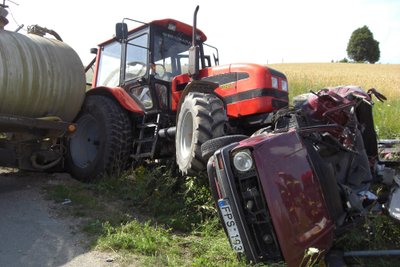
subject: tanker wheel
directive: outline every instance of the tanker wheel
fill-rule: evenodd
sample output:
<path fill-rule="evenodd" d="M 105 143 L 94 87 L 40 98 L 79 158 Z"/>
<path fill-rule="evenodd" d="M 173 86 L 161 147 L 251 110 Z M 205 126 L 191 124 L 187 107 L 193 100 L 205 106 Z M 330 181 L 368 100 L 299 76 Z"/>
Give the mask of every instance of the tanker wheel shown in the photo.
<path fill-rule="evenodd" d="M 77 130 L 67 141 L 66 168 L 76 178 L 83 181 L 88 181 L 105 176 L 116 176 L 120 175 L 122 171 L 126 169 L 131 151 L 132 143 L 132 126 L 127 114 L 118 104 L 111 99 L 104 96 L 88 96 L 76 121 L 77 126 Z"/>
<path fill-rule="evenodd" d="M 208 140 L 216 137 L 223 136 L 225 132 L 224 128 L 227 118 L 222 101 L 214 95 L 210 94 L 198 93 L 194 92 L 188 94 L 181 105 L 177 123 L 176 144 L 176 158 L 180 171 L 184 174 L 196 174 L 206 169 L 206 161 L 202 156 L 201 149 L 201 145 Z"/>

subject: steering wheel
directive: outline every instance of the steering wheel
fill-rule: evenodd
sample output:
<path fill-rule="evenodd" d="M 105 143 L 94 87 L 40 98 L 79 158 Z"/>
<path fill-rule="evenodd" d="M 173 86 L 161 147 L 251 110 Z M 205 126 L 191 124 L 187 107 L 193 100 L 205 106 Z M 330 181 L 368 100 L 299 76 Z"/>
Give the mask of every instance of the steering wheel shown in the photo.
<path fill-rule="evenodd" d="M 158 77 L 162 79 L 162 77 L 163 79 L 166 73 L 166 68 L 161 64 L 155 64 L 155 68 L 156 74 Z"/>
<path fill-rule="evenodd" d="M 127 63 L 126 73 L 137 77 L 140 76 L 144 75 L 146 73 L 147 67 L 145 63 L 138 61 L 132 61 Z"/>

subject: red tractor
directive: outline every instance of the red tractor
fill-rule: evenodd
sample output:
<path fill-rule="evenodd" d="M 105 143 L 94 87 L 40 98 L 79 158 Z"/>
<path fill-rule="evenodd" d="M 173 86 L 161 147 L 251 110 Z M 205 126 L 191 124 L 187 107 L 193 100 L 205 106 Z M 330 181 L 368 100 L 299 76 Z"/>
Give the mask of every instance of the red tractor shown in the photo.
<path fill-rule="evenodd" d="M 201 155 L 200 147 L 207 140 L 230 134 L 248 134 L 269 123 L 272 112 L 288 105 L 288 84 L 285 75 L 268 67 L 254 64 L 233 64 L 218 66 L 218 50 L 204 43 L 208 37 L 196 27 L 197 8 L 195 12 L 193 27 L 173 19 L 155 20 L 128 32 L 126 23 L 116 24 L 116 37 L 100 44 L 94 62 L 94 73 L 92 87 L 87 93 L 84 104 L 76 120 L 78 130 L 68 140 L 67 166 L 74 176 L 83 180 L 88 180 L 101 175 L 114 173 L 125 168 L 129 162 L 145 159 L 154 159 L 173 156 L 176 152 L 176 161 L 182 173 L 193 174 L 205 169 L 206 161 Z"/>

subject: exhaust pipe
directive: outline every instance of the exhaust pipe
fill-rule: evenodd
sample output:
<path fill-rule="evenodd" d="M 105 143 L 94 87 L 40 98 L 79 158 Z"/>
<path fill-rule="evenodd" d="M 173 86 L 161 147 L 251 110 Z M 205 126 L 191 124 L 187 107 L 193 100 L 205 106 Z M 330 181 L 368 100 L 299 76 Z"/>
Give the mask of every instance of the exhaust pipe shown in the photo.
<path fill-rule="evenodd" d="M 193 24 L 192 41 L 192 45 L 189 50 L 189 63 L 188 72 L 190 77 L 194 80 L 196 80 L 199 73 L 199 57 L 200 49 L 196 41 L 197 21 L 197 15 L 199 8 L 199 6 L 197 6 L 194 13 Z"/>

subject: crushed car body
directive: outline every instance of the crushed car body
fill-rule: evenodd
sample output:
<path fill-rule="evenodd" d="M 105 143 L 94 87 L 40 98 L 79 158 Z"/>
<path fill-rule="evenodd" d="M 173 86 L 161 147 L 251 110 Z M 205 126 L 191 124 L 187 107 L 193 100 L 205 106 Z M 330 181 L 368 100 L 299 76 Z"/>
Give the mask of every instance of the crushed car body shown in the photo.
<path fill-rule="evenodd" d="M 374 89 L 365 92 L 358 86 L 345 86 L 321 90 L 316 93 L 305 94 L 294 98 L 294 107 L 278 111 L 274 116 L 272 125 L 259 131 L 247 138 L 238 136 L 237 141 L 216 150 L 209 160 L 207 170 L 213 196 L 217 205 L 220 218 L 232 247 L 240 255 L 245 255 L 249 263 L 285 261 L 290 266 L 302 266 L 306 261 L 308 248 L 316 248 L 318 258 L 329 251 L 336 237 L 345 232 L 349 225 L 354 225 L 369 212 L 384 202 L 389 206 L 390 198 L 378 201 L 378 197 L 369 190 L 373 183 L 385 183 L 388 187 L 396 186 L 395 172 L 379 159 L 380 151 L 394 142 L 389 141 L 385 144 L 378 143 L 374 127 L 372 111 L 372 94 L 382 101 L 386 98 Z M 220 140 L 210 140 L 211 145 L 225 143 Z M 399 163 L 392 160 L 393 166 Z"/>

